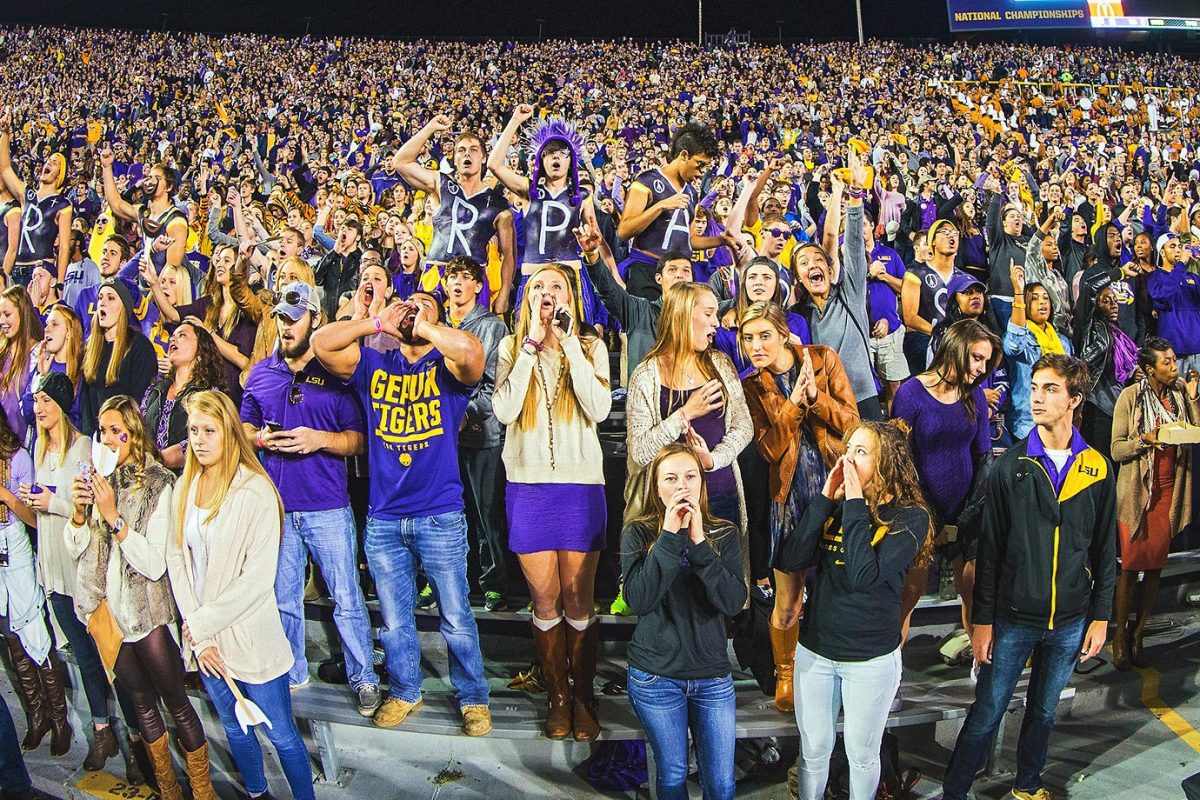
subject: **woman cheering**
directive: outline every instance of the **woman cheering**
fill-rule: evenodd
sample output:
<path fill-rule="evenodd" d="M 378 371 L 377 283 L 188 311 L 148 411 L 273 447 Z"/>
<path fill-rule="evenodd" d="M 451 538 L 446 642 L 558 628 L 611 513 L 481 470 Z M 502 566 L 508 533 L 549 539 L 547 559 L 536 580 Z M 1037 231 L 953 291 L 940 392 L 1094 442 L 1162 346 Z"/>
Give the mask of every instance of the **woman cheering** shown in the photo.
<path fill-rule="evenodd" d="M 626 526 L 620 543 L 625 601 L 639 618 L 628 651 L 628 689 L 630 702 L 646 730 L 656 763 L 656 797 L 660 800 L 687 800 L 689 729 L 695 744 L 704 796 L 709 800 L 728 800 L 734 797 L 735 696 L 726 648 L 726 620 L 740 612 L 747 597 L 738 532 L 734 526 L 709 514 L 704 467 L 696 450 L 684 442 L 672 442 L 662 449 L 649 466 L 644 515 Z"/>
<path fill-rule="evenodd" d="M 222 721 L 230 748 L 251 799 L 267 794 L 261 747 L 255 733 L 242 731 L 233 709 L 237 700 L 231 684 L 261 708 L 270 722 L 263 731 L 274 745 L 294 799 L 310 800 L 314 797 L 310 761 L 293 719 L 287 675 L 294 659 L 280 619 L 273 588 L 281 534 L 282 505 L 278 494 L 259 461 L 229 398 L 219 391 L 202 391 L 187 397 L 187 455 L 175 502 L 175 522 L 169 539 L 167 561 L 176 602 L 182 618 L 186 658 L 198 660 L 204 685 Z"/>
<path fill-rule="evenodd" d="M 594 579 L 600 551 L 604 548 L 607 515 L 597 424 L 607 418 L 611 406 L 608 353 L 600 340 L 581 328 L 572 300 L 571 278 L 566 266 L 543 265 L 528 281 L 515 323 L 515 334 L 500 342 L 493 406 L 497 419 L 508 428 L 502 457 L 509 482 L 506 489 L 510 548 L 517 555 L 532 594 L 534 636 L 547 686 L 549 710 L 543 732 L 550 738 L 563 738 L 572 730 L 577 741 L 594 740 L 599 732 L 593 688 L 597 654 L 594 608 Z M 567 705 L 568 669 L 570 674 L 572 701 Z"/>
<path fill-rule="evenodd" d="M 868 800 L 876 795 L 880 774 L 879 749 L 890 706 L 901 679 L 901 595 L 908 568 L 931 534 L 930 514 L 921 495 L 904 425 L 862 421 L 846 439 L 847 452 L 830 471 L 820 494 L 810 503 L 798 528 L 781 543 L 780 568 L 794 571 L 816 566 L 816 581 L 812 589 L 796 652 L 796 717 L 801 739 L 798 792 L 800 800 L 823 798 L 835 739 L 839 706 L 844 710 L 844 741 L 850 769 L 850 800 Z"/>

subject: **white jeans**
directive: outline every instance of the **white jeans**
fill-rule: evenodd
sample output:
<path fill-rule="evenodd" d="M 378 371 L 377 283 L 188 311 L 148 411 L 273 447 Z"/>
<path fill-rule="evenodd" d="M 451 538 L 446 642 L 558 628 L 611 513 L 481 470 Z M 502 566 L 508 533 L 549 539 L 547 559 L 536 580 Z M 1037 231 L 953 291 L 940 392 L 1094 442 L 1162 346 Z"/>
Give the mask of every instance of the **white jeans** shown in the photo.
<path fill-rule="evenodd" d="M 900 684 L 902 668 L 900 650 L 865 661 L 831 661 L 798 644 L 795 655 L 795 713 L 800 736 L 800 757 L 798 765 L 799 800 L 819 800 L 823 798 L 829 771 L 829 760 L 834 748 L 839 710 L 845 708 L 844 741 L 850 771 L 850 800 L 871 800 L 875 798 L 880 776 L 879 750 L 891 703 Z"/>

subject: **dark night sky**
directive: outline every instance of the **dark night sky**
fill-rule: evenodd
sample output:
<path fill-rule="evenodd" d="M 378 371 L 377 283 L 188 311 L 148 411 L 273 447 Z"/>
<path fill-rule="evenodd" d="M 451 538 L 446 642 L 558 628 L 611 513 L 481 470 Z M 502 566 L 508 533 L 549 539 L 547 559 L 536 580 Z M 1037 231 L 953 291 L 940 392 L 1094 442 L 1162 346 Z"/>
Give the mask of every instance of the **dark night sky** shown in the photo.
<path fill-rule="evenodd" d="M 0 4 L 0 21 L 24 24 L 35 23 L 158 29 L 162 24 L 162 11 L 168 11 L 167 26 L 172 29 L 215 31 L 258 31 L 290 35 L 303 34 L 306 16 L 312 16 L 312 33 L 386 36 L 493 37 L 535 37 L 538 17 L 543 18 L 545 37 L 580 37 L 695 38 L 697 2 L 650 0 L 578 0 L 572 3 L 526 0 L 509 3 L 474 0 L 438 0 L 416 3 L 392 0 L 290 0 L 285 2 L 234 0 L 185 1 L 172 3 L 141 0 L 3 0 Z M 704 29 L 711 34 L 736 28 L 763 40 L 777 37 L 781 20 L 784 39 L 848 39 L 856 37 L 855 6 L 850 0 L 704 0 Z M 945 37 L 948 31 L 945 0 L 862 0 L 866 35 L 884 38 Z"/>

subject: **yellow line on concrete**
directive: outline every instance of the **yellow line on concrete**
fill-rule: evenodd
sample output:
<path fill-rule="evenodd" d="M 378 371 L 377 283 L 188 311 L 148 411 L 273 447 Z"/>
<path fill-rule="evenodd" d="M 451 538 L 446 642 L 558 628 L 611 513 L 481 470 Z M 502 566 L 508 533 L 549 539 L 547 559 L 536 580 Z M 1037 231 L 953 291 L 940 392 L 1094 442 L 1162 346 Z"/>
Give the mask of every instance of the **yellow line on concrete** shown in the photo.
<path fill-rule="evenodd" d="M 1199 754 L 1200 752 L 1200 733 L 1185 719 L 1159 697 L 1160 677 L 1159 671 L 1153 667 L 1137 668 L 1142 678 L 1141 701 L 1151 712 L 1179 738 Z"/>
<path fill-rule="evenodd" d="M 107 772 L 103 771 L 86 773 L 74 786 L 78 789 L 103 800 L 151 800 L 159 796 L 146 785 L 131 785 Z"/>

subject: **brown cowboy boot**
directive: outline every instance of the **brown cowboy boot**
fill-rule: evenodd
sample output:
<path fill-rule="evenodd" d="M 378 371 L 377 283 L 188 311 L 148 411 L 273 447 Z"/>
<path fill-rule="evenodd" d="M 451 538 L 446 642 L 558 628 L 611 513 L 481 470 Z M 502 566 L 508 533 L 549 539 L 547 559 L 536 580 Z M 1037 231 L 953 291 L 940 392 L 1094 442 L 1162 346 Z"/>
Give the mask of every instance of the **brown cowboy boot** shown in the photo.
<path fill-rule="evenodd" d="M 189 752 L 185 750 L 186 764 L 188 779 L 191 788 L 193 800 L 218 800 L 211 783 L 209 753 L 209 746 L 206 741 L 199 749 Z"/>
<path fill-rule="evenodd" d="M 571 733 L 572 725 L 571 710 L 569 704 L 569 688 L 566 636 L 567 624 L 560 620 L 554 627 L 547 631 L 540 630 L 535 623 L 531 626 L 543 677 L 543 682 L 547 690 L 548 710 L 543 732 L 547 738 L 558 740 L 564 739 Z"/>
<path fill-rule="evenodd" d="M 572 684 L 572 712 L 574 740 L 579 741 L 594 741 L 600 732 L 594 686 L 597 660 L 598 630 L 595 622 L 583 631 L 579 631 L 566 622 L 566 640 Z"/>
<path fill-rule="evenodd" d="M 165 732 L 156 742 L 144 742 L 152 764 L 161 800 L 183 800 L 183 793 L 175 775 L 168 740 L 168 736 Z"/>
<path fill-rule="evenodd" d="M 72 733 L 67 714 L 67 703 L 61 665 L 55 651 L 51 650 L 45 664 L 39 668 L 42 685 L 45 691 L 51 735 L 50 755 L 57 757 L 62 756 L 69 752 L 72 741 Z"/>
<path fill-rule="evenodd" d="M 775 694 L 775 707 L 782 713 L 792 713 L 794 709 L 794 687 L 793 683 L 794 659 L 798 636 L 798 623 L 785 630 L 777 628 L 768 624 L 777 682 Z"/>
<path fill-rule="evenodd" d="M 18 637 L 8 635 L 7 641 L 16 679 L 14 683 L 27 717 L 27 732 L 21 744 L 23 750 L 30 751 L 38 748 L 46 734 L 50 732 L 50 725 L 45 694 L 37 665 L 25 651 Z"/>

